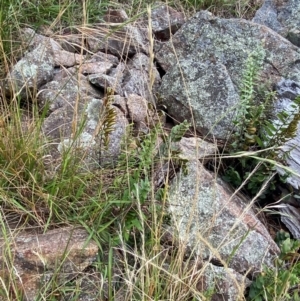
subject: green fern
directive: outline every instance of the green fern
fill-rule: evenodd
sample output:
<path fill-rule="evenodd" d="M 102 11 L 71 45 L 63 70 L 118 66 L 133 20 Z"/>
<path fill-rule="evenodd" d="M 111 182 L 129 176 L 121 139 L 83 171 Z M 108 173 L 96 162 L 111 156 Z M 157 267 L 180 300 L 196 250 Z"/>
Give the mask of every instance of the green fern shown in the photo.
<path fill-rule="evenodd" d="M 187 120 L 184 120 L 183 122 L 173 127 L 170 134 L 170 139 L 169 137 L 170 142 L 177 142 L 181 140 L 181 139 L 187 131 L 191 125 Z"/>
<path fill-rule="evenodd" d="M 269 159 L 273 161 L 283 161 L 289 152 L 279 152 L 280 147 L 296 135 L 297 127 L 300 117 L 300 97 L 296 98 L 285 111 L 278 112 L 271 120 L 269 107 L 275 96 L 275 92 L 265 93 L 266 99 L 259 104 L 259 96 L 256 91 L 258 76 L 265 53 L 258 48 L 257 52 L 251 53 L 248 58 L 241 86 L 241 105 L 235 121 L 233 122 L 237 130 L 233 135 L 231 146 L 229 151 L 238 152 L 248 150 L 261 150 L 268 149 L 264 152 L 260 152 L 260 157 Z M 248 182 L 245 188 L 245 192 L 251 195 L 255 195 L 267 181 L 266 190 L 260 194 L 260 198 L 264 198 L 269 192 L 276 189 L 276 184 L 279 180 L 280 184 L 286 180 L 287 175 L 273 177 L 277 173 L 274 164 L 268 163 L 263 163 L 256 159 L 244 157 L 238 159 L 230 164 L 225 170 L 224 180 L 231 182 L 236 188 L 240 185 L 248 178 Z M 253 174 L 254 169 L 257 171 Z"/>
<path fill-rule="evenodd" d="M 264 142 L 263 144 L 261 143 L 260 147 L 268 147 L 272 146 L 279 147 L 283 145 L 288 141 L 296 136 L 298 123 L 300 119 L 300 110 L 299 112 L 300 104 L 300 95 L 292 103 L 288 109 L 280 112 L 276 115 L 275 121 L 266 120 L 263 125 L 261 135 Z"/>
<path fill-rule="evenodd" d="M 264 114 L 265 110 L 266 103 L 262 103 L 258 105 L 255 99 L 256 95 L 255 88 L 265 55 L 264 49 L 262 47 L 258 47 L 256 51 L 253 52 L 249 55 L 245 65 L 245 70 L 243 76 L 240 92 L 240 106 L 237 113 L 237 118 L 233 122 L 237 129 L 234 135 L 234 141 L 231 146 L 235 150 L 247 149 L 251 145 L 255 144 L 255 135 L 260 124 L 261 120 L 265 118 Z"/>

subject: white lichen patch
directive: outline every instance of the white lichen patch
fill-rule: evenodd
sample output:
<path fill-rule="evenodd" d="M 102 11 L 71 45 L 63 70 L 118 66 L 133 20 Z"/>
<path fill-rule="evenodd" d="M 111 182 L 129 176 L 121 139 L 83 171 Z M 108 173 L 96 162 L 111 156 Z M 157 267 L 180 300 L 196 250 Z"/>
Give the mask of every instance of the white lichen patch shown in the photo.
<path fill-rule="evenodd" d="M 15 85 L 20 89 L 25 86 L 30 87 L 40 87 L 44 83 L 49 80 L 53 79 L 54 70 L 54 66 L 53 59 L 49 52 L 45 46 L 41 44 L 35 49 L 31 52 L 29 52 L 14 66 L 10 75 L 10 80 L 15 82 Z"/>
<path fill-rule="evenodd" d="M 61 142 L 59 144 L 57 148 L 58 150 L 61 154 L 65 151 L 72 147 L 83 149 L 86 149 L 96 144 L 95 140 L 94 140 L 92 135 L 86 132 L 83 132 L 75 141 L 72 139 L 68 139 L 70 138 L 65 139 Z"/>
<path fill-rule="evenodd" d="M 100 115 L 100 111 L 102 104 L 102 100 L 94 98 L 88 103 L 86 110 L 87 118 L 87 127 L 92 130 L 95 130 L 97 125 L 99 121 Z"/>

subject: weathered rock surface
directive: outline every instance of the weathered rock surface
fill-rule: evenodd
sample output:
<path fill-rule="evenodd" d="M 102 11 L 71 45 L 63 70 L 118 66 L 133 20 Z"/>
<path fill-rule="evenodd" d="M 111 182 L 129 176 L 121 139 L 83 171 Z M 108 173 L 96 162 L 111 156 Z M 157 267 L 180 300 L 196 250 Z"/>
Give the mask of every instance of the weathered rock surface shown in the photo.
<path fill-rule="evenodd" d="M 207 162 L 213 158 L 218 155 L 218 148 L 216 144 L 210 143 L 203 140 L 199 138 L 192 137 L 188 138 L 184 137 L 178 142 L 172 143 L 172 147 L 174 147 L 174 149 L 178 149 L 178 151 L 180 151 L 179 157 L 190 161 L 193 160 L 199 160 L 202 164 L 206 164 Z"/>
<path fill-rule="evenodd" d="M 239 103 L 239 90 L 248 55 L 258 49 L 264 54 L 263 68 L 260 74 L 260 82 L 268 86 L 279 81 L 283 77 L 296 80 L 300 80 L 300 54 L 299 49 L 270 29 L 264 26 L 240 19 L 223 19 L 215 17 L 207 11 L 201 11 L 189 20 L 176 32 L 171 41 L 165 43 L 156 55 L 159 64 L 168 73 L 163 77 L 160 93 L 164 103 L 168 108 L 170 114 L 182 121 L 186 119 L 190 120 L 194 119 L 197 129 L 203 133 L 210 133 L 221 139 L 226 139 L 229 130 L 232 126 L 232 118 Z"/>
<path fill-rule="evenodd" d="M 252 21 L 261 24 L 265 25 L 277 32 L 294 44 L 300 47 L 300 21 L 299 17 L 300 13 L 300 2 L 297 0 L 284 0 L 286 1 L 278 0 L 265 0 L 263 6 L 256 12 L 255 16 Z"/>
<path fill-rule="evenodd" d="M 215 301 L 223 301 L 225 300 L 230 301 L 237 300 L 238 296 L 243 296 L 245 288 L 250 285 L 250 281 L 242 275 L 234 271 L 233 269 L 215 266 L 211 264 L 207 264 L 203 269 L 203 273 L 198 283 L 197 289 L 202 292 L 207 292 L 209 289 L 213 292 L 210 300 Z"/>
<path fill-rule="evenodd" d="M 276 86 L 277 98 L 273 104 L 273 110 L 276 116 L 280 112 L 285 112 L 290 116 L 288 122 L 292 122 L 293 119 L 296 114 L 299 114 L 300 109 L 293 108 L 295 98 L 300 96 L 300 82 L 289 80 L 281 80 Z M 300 142 L 300 127 L 298 123 L 296 136 L 285 143 L 282 147 L 283 152 L 288 155 L 285 159 L 288 167 L 295 172 L 287 178 L 287 183 L 293 186 L 296 190 L 300 190 L 300 151 L 298 146 Z M 275 126 L 280 130 L 282 126 L 282 122 L 276 118 L 273 122 L 274 126 Z M 282 174 L 286 173 L 282 169 L 278 168 L 279 172 Z"/>
<path fill-rule="evenodd" d="M 54 69 L 55 63 L 53 55 L 52 50 L 47 44 L 40 44 L 32 51 L 26 53 L 24 57 L 13 66 L 11 71 L 6 79 L 8 83 L 6 87 L 7 92 L 13 91 L 21 96 L 21 98 L 26 98 L 30 95 L 33 97 L 31 93 L 49 81 L 51 81 L 54 75 Z"/>
<path fill-rule="evenodd" d="M 272 266 L 272 259 L 279 251 L 278 247 L 270 236 L 266 229 L 255 215 L 251 207 L 251 201 L 239 195 L 235 195 L 223 181 L 210 172 L 205 169 L 198 161 L 188 163 L 189 172 L 187 176 L 182 175 L 172 181 L 169 191 L 170 212 L 172 215 L 175 229 L 179 232 L 179 238 L 191 248 L 198 255 L 205 259 L 213 258 L 222 259 L 231 268 L 241 274 L 252 273 L 261 269 L 262 265 Z"/>
<path fill-rule="evenodd" d="M 37 299 L 39 290 L 43 287 L 46 287 L 52 277 L 56 277 L 55 280 L 58 285 L 75 277 L 94 261 L 98 252 L 98 246 L 93 241 L 89 241 L 89 234 L 82 228 L 73 228 L 69 227 L 60 229 L 52 230 L 44 234 L 19 234 L 9 238 L 11 256 L 7 256 L 7 246 L 5 242 L 1 240 L 1 256 L 0 254 L 1 267 L 5 267 L 7 262 L 13 266 L 19 288 L 23 290 L 24 294 L 24 300 L 33 301 Z M 2 271 L 4 275 L 10 271 Z M 9 280 L 12 275 L 6 275 Z M 12 262 L 9 262 L 11 258 Z"/>
<path fill-rule="evenodd" d="M 123 92 L 119 83 L 119 79 L 116 78 L 102 73 L 97 73 L 95 74 L 91 74 L 88 78 L 91 83 L 92 84 L 98 87 L 99 87 L 105 91 L 108 87 L 111 87 L 114 91 L 117 94 L 123 96 L 124 93 Z"/>
<path fill-rule="evenodd" d="M 137 53 L 127 65 L 127 68 L 124 73 L 122 88 L 124 93 L 131 94 L 136 94 L 141 96 L 146 99 L 153 104 L 155 104 L 154 96 L 153 95 L 157 91 L 161 81 L 160 75 L 155 67 L 151 68 L 150 59 L 146 55 L 142 53 Z M 151 81 L 153 81 L 151 88 Z"/>
<path fill-rule="evenodd" d="M 279 210 L 281 213 L 281 220 L 289 230 L 291 234 L 292 234 L 294 238 L 300 240 L 300 212 L 299 208 L 297 208 L 288 204 L 286 204 L 281 208 Z"/>
<path fill-rule="evenodd" d="M 200 161 L 203 165 L 207 163 L 209 159 L 215 157 L 218 152 L 218 148 L 215 144 L 209 143 L 199 138 L 192 137 L 188 138 L 183 137 L 179 142 L 173 142 L 169 151 L 174 151 L 179 152 L 179 158 L 190 161 Z M 162 160 L 157 164 L 156 171 L 154 174 L 154 183 L 155 187 L 160 187 L 165 184 L 166 179 L 169 178 L 174 171 L 172 169 L 169 160 Z"/>
<path fill-rule="evenodd" d="M 161 41 L 165 41 L 169 39 L 171 35 L 175 33 L 185 22 L 185 17 L 183 13 L 179 12 L 172 8 L 166 5 L 161 5 L 151 10 L 151 23 L 152 31 L 154 34 L 155 38 Z"/>
<path fill-rule="evenodd" d="M 108 52 L 119 57 L 124 57 L 131 56 L 137 53 L 143 52 L 144 53 L 148 53 L 148 36 L 147 29 L 142 28 L 138 28 L 134 26 L 130 25 L 125 25 L 120 27 L 120 24 L 114 25 L 104 25 L 96 28 L 92 30 L 90 35 L 87 38 L 87 43 L 90 51 L 95 52 L 99 51 Z"/>
<path fill-rule="evenodd" d="M 56 75 L 54 79 L 40 88 L 38 95 L 38 102 L 39 106 L 43 107 L 48 104 L 50 112 L 54 111 L 65 106 L 75 107 L 75 102 L 78 102 L 81 107 L 85 106 L 86 101 L 92 98 L 99 98 L 103 97 L 103 93 L 91 85 L 87 77 L 83 75 L 78 75 L 77 79 L 76 77 L 62 71 Z"/>
<path fill-rule="evenodd" d="M 171 68 L 169 70 L 162 80 L 162 84 L 159 89 L 162 96 L 170 114 L 180 121 L 187 119 L 191 122 L 193 118 L 197 129 L 202 135 L 212 134 L 220 138 L 225 139 L 232 128 L 232 121 L 234 118 L 234 107 L 239 103 L 239 96 L 225 66 L 219 63 L 214 64 L 196 60 L 192 55 L 181 60 Z"/>
<path fill-rule="evenodd" d="M 24 31 L 24 43 L 28 48 L 29 51 L 36 48 L 41 46 L 48 49 L 48 53 L 54 60 L 55 66 L 59 67 L 61 66 L 70 67 L 80 63 L 84 60 L 85 56 L 75 53 L 69 52 L 63 49 L 59 43 L 52 38 L 48 37 L 38 34 L 31 29 L 27 27 Z"/>
<path fill-rule="evenodd" d="M 273 104 L 273 125 L 276 129 L 278 135 L 292 124 L 293 120 L 299 116 L 300 112 L 299 106 L 296 105 L 294 101 L 296 97 L 300 97 L 300 83 L 290 80 L 281 80 L 276 86 L 277 97 Z M 300 186 L 300 152 L 299 148 L 300 140 L 300 128 L 299 122 L 295 129 L 295 136 L 284 143 L 281 147 L 281 151 L 279 152 L 279 156 L 282 157 L 285 164 L 291 172 L 289 174 L 286 181 L 293 189 L 296 194 L 299 194 Z M 282 191 L 281 196 L 283 199 L 284 206 L 279 207 L 278 209 L 281 213 L 281 220 L 290 231 L 294 238 L 300 239 L 300 214 L 299 210 L 300 204 L 299 199 L 295 198 L 294 195 L 283 187 L 276 187 Z M 288 117 L 285 123 L 277 117 L 278 113 L 282 113 L 283 111 Z M 277 166 L 277 171 L 282 175 L 286 175 L 286 169 Z"/>

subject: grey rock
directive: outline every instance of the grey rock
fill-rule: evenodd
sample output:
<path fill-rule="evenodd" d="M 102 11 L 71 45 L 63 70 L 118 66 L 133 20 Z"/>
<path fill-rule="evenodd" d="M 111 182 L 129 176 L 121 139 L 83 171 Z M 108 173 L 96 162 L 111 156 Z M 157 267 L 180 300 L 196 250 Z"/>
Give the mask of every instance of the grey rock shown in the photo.
<path fill-rule="evenodd" d="M 265 0 L 263 4 L 259 10 L 257 10 L 256 14 L 252 20 L 253 22 L 267 26 L 273 30 L 279 33 L 283 31 L 284 30 L 282 24 L 278 21 L 277 16 L 278 18 L 278 14 L 276 6 L 275 1 L 271 0 Z"/>
<path fill-rule="evenodd" d="M 29 50 L 36 48 L 40 46 L 46 47 L 51 51 L 46 55 L 51 55 L 54 60 L 55 66 L 59 67 L 63 66 L 70 67 L 80 63 L 84 61 L 85 56 L 75 53 L 69 52 L 64 50 L 59 43 L 52 38 L 48 37 L 35 33 L 32 29 L 26 28 L 24 31 L 24 42 L 27 46 Z"/>
<path fill-rule="evenodd" d="M 109 76 L 113 77 L 120 83 L 124 82 L 123 81 L 124 72 L 126 68 L 126 65 L 124 63 L 120 62 L 115 68 L 112 68 L 108 74 Z"/>
<path fill-rule="evenodd" d="M 42 127 L 43 133 L 51 143 L 49 143 L 49 151 L 53 159 L 57 161 L 55 168 L 58 168 L 61 156 L 65 150 L 68 150 L 71 145 L 76 146 L 74 156 L 81 157 L 81 164 L 83 169 L 92 170 L 99 167 L 100 164 L 115 162 L 120 152 L 122 138 L 126 131 L 126 127 L 128 123 L 127 119 L 119 109 L 115 107 L 116 115 L 116 123 L 113 131 L 110 135 L 108 147 L 105 149 L 101 142 L 100 133 L 96 133 L 99 122 L 103 103 L 101 99 L 104 95 L 92 86 L 84 75 L 80 75 L 76 78 L 66 76 L 59 80 L 50 82 L 41 89 L 39 93 L 39 103 L 42 107 L 48 104 L 50 115 L 45 119 Z M 73 108 L 77 108 L 76 113 Z M 72 137 L 76 137 L 75 141 Z"/>
<path fill-rule="evenodd" d="M 203 140 L 199 138 L 193 137 L 188 138 L 184 137 L 178 142 L 172 143 L 172 147 L 179 150 L 180 151 L 179 156 L 180 158 L 185 159 L 190 161 L 195 160 L 199 160 L 202 164 L 206 164 L 207 162 L 213 158 L 218 155 L 218 148 L 216 144 L 210 143 Z"/>
<path fill-rule="evenodd" d="M 88 62 L 81 62 L 76 68 L 80 74 L 81 73 L 85 75 L 92 74 L 105 74 L 109 72 L 113 65 L 111 62 L 90 62 L 86 61 Z"/>
<path fill-rule="evenodd" d="M 281 213 L 280 217 L 282 222 L 283 222 L 295 239 L 300 239 L 300 212 L 299 208 L 295 208 L 295 207 L 288 204 L 286 204 L 280 208 L 279 209 L 280 213 Z"/>
<path fill-rule="evenodd" d="M 274 117 L 273 122 L 274 127 L 278 129 L 278 133 L 280 133 L 282 126 L 287 127 L 289 123 L 293 121 L 294 117 L 299 113 L 299 108 L 293 106 L 295 105 L 293 101 L 296 97 L 300 97 L 300 82 L 295 81 L 286 79 L 282 79 L 276 86 L 277 98 L 273 103 L 273 107 L 272 109 Z M 298 146 L 300 142 L 300 127 L 298 123 L 295 137 L 287 141 L 284 145 L 280 145 L 282 149 L 281 155 L 287 154 L 284 157 L 288 167 L 293 171 L 286 180 L 294 189 L 299 190 L 300 188 L 300 152 Z M 286 112 L 289 117 L 287 120 L 287 124 L 283 125 L 281 120 L 275 117 L 281 112 Z M 285 170 L 277 166 L 277 169 L 280 174 L 285 174 Z"/>
<path fill-rule="evenodd" d="M 287 80 L 283 79 L 276 85 L 276 91 L 279 99 L 286 98 L 292 100 L 293 100 L 298 96 L 300 95 L 300 83 L 292 80 L 286 79 Z"/>
<path fill-rule="evenodd" d="M 216 257 L 222 259 L 229 267 L 241 274 L 248 272 L 252 273 L 261 269 L 262 265 L 272 266 L 272 259 L 279 253 L 279 249 L 264 226 L 258 219 L 253 211 L 251 201 L 241 195 L 235 195 L 230 189 L 227 184 L 220 179 L 215 175 L 206 170 L 199 162 L 195 161 L 188 164 L 188 175 L 184 176 L 182 173 L 179 177 L 173 179 L 169 191 L 169 199 L 170 205 L 169 209 L 173 219 L 174 227 L 178 231 L 179 239 L 190 247 L 199 256 L 204 259 L 208 259 Z"/>
<path fill-rule="evenodd" d="M 101 88 L 102 89 L 106 90 L 109 86 L 110 87 L 114 90 L 115 94 L 117 94 L 123 96 L 123 92 L 119 83 L 118 79 L 115 78 L 105 74 L 97 73 L 98 74 L 93 74 L 88 77 L 90 82 L 94 85 Z"/>
<path fill-rule="evenodd" d="M 124 74 L 122 86 L 123 92 L 128 95 L 131 94 L 136 94 L 141 96 L 154 105 L 155 105 L 155 94 L 161 82 L 159 73 L 155 67 L 151 68 L 150 65 L 150 60 L 147 56 L 142 53 L 137 53 L 127 65 L 127 68 Z M 151 88 L 151 80 L 153 80 L 153 84 Z"/>
<path fill-rule="evenodd" d="M 168 40 L 172 34 L 173 34 L 183 25 L 185 21 L 185 17 L 183 13 L 177 11 L 171 7 L 162 4 L 154 8 L 151 12 L 151 23 L 152 31 L 157 40 Z"/>
<path fill-rule="evenodd" d="M 163 78 L 159 91 L 168 109 L 168 113 L 175 117 L 178 121 L 188 120 L 192 123 L 192 117 L 197 130 L 203 135 L 214 135 L 218 138 L 227 138 L 232 128 L 232 120 L 234 120 L 235 112 L 233 109 L 239 102 L 239 96 L 224 64 L 218 63 L 214 64 L 195 59 L 192 55 L 181 60 L 169 70 Z"/>
<path fill-rule="evenodd" d="M 127 105 L 128 109 L 129 117 L 132 121 L 140 124 L 141 123 L 147 124 L 148 110 L 148 105 L 147 100 L 142 97 L 138 95 L 133 94 L 129 94 L 127 98 Z"/>
<path fill-rule="evenodd" d="M 109 136 L 109 143 L 106 149 L 102 145 L 99 152 L 100 154 L 99 164 L 102 166 L 115 166 L 116 163 L 119 156 L 121 152 L 121 148 L 124 137 L 126 135 L 126 131 L 129 124 L 128 120 L 127 120 L 122 111 L 121 111 L 117 108 L 115 108 L 116 114 L 116 121 L 112 132 Z"/>
<path fill-rule="evenodd" d="M 106 53 L 98 51 L 99 52 L 94 53 L 90 59 L 86 60 L 86 62 L 91 62 L 89 63 L 96 62 L 109 62 L 113 64 L 113 66 L 117 66 L 119 63 L 119 59 L 115 56 L 111 54 Z"/>
<path fill-rule="evenodd" d="M 49 81 L 51 81 L 54 75 L 54 68 L 55 64 L 52 49 L 49 45 L 45 44 L 40 44 L 31 51 L 26 53 L 24 57 L 13 66 L 11 70 L 6 79 L 6 88 L 7 92 L 14 91 L 14 93 L 19 95 L 23 98 L 30 97 L 30 93 L 36 90 Z"/>
<path fill-rule="evenodd" d="M 287 39 L 292 43 L 299 47 L 300 47 L 300 21 L 299 17 L 300 13 L 300 2 L 297 0 L 288 0 L 284 1 L 280 0 L 265 0 L 263 5 L 256 13 L 253 22 L 265 25 L 277 32 Z"/>
<path fill-rule="evenodd" d="M 211 289 L 212 293 L 210 301 L 235 301 L 244 296 L 245 289 L 249 286 L 251 282 L 246 278 L 242 275 L 233 270 L 233 269 L 215 266 L 211 264 L 207 264 L 203 269 L 202 275 L 198 282 L 197 289 L 202 292 L 206 292 Z"/>
<path fill-rule="evenodd" d="M 121 95 L 114 95 L 114 96 L 113 100 L 112 105 L 117 107 L 123 112 L 124 116 L 129 116 L 129 114 L 127 104 L 127 99 L 124 97 L 119 96 Z"/>
<path fill-rule="evenodd" d="M 82 50 L 85 55 L 86 53 L 86 51 L 84 43 L 84 38 L 82 34 L 80 32 L 76 31 L 75 33 L 69 33 L 71 32 L 65 33 L 64 33 L 61 35 L 55 35 L 55 40 L 60 44 L 63 49 L 64 50 L 73 53 L 80 53 Z"/>
<path fill-rule="evenodd" d="M 61 49 L 62 50 L 56 51 L 54 51 L 54 56 L 55 66 L 60 67 L 62 66 L 67 67 L 71 67 L 77 64 L 81 64 L 84 60 L 84 56 L 76 53 L 72 53 Z"/>
<path fill-rule="evenodd" d="M 118 25 L 101 25 L 96 28 L 91 36 L 87 37 L 87 43 L 90 51 L 95 52 L 99 51 L 108 52 L 119 57 L 126 57 L 131 56 L 139 52 L 148 53 L 148 43 L 149 45 L 147 30 L 142 28 L 138 28 L 134 26 L 130 25 L 125 25 L 121 27 Z"/>
<path fill-rule="evenodd" d="M 84 62 L 72 67 L 65 69 L 60 69 L 57 73 L 56 71 L 55 77 L 56 81 L 59 77 L 63 78 L 69 75 L 73 75 L 74 76 L 80 73 L 86 76 L 93 74 L 104 74 L 110 71 L 112 64 L 109 62 Z"/>
<path fill-rule="evenodd" d="M 161 96 L 165 104 L 180 121 L 187 119 L 191 120 L 193 115 L 198 131 L 210 133 L 221 139 L 226 139 L 232 124 L 232 119 L 239 104 L 238 95 L 248 55 L 259 48 L 264 55 L 264 59 L 259 77 L 261 83 L 269 87 L 272 83 L 276 83 L 283 77 L 295 80 L 300 80 L 300 53 L 298 48 L 270 29 L 262 25 L 239 19 L 224 19 L 218 18 L 205 11 L 200 11 L 183 25 L 175 34 L 170 42 L 166 42 L 156 55 L 157 60 L 160 65 L 167 73 L 162 79 Z M 212 77 L 216 71 L 217 78 Z"/>
<path fill-rule="evenodd" d="M 9 246 L 7 242 L 1 241 L 1 251 L 0 258 L 1 266 L 5 266 L 9 262 L 14 268 L 14 273 L 17 275 L 16 280 L 18 288 L 24 292 L 24 300 L 29 301 L 37 300 L 39 294 L 39 290 L 43 291 L 43 287 L 47 286 L 52 277 L 55 277 L 55 283 L 58 285 L 75 277 L 91 264 L 96 258 L 98 252 L 98 248 L 97 244 L 89 239 L 89 235 L 84 228 L 73 228 L 69 227 L 49 231 L 44 234 L 24 234 L 20 233 L 9 238 Z M 7 271 L 8 275 L 3 278 L 10 279 L 12 271 Z M 6 256 L 8 246 L 9 247 L 11 256 Z"/>
<path fill-rule="evenodd" d="M 112 23 L 123 23 L 127 21 L 129 19 L 127 13 L 126 14 L 125 10 L 119 9 L 112 9 L 110 8 L 104 16 L 103 18 L 105 22 Z"/>
<path fill-rule="evenodd" d="M 86 76 L 80 74 L 76 77 L 64 72 L 61 74 L 57 74 L 54 79 L 54 80 L 41 87 L 38 94 L 38 103 L 40 107 L 44 107 L 47 103 L 49 106 L 50 113 L 61 107 L 66 106 L 70 106 L 74 109 L 76 101 L 81 106 L 85 106 L 86 99 L 95 98 L 101 98 L 104 94 L 91 85 Z"/>
<path fill-rule="evenodd" d="M 205 141 L 200 138 L 192 137 L 188 138 L 184 137 L 178 142 L 173 142 L 169 151 L 174 151 L 179 152 L 178 157 L 183 160 L 194 161 L 200 160 L 198 161 L 205 165 L 209 160 L 215 157 L 218 152 L 218 149 L 216 144 L 209 143 Z M 169 160 L 161 160 L 157 163 L 153 177 L 154 179 L 153 184 L 154 182 L 155 187 L 161 187 L 170 176 L 170 164 Z M 159 144 L 163 147 L 163 141 Z"/>
<path fill-rule="evenodd" d="M 69 105 L 65 105 L 51 113 L 45 120 L 42 128 L 44 135 L 50 140 L 49 151 L 53 159 L 57 162 L 55 168 L 56 169 L 60 166 L 61 158 L 65 151 L 70 151 L 70 146 L 74 152 L 74 157 L 80 158 L 80 162 L 81 170 L 93 170 L 105 165 L 114 165 L 121 151 L 121 145 L 123 138 L 126 133 L 126 129 L 128 122 L 122 111 L 115 107 L 116 118 L 112 133 L 110 133 L 108 146 L 104 146 L 101 136 L 101 129 L 99 126 L 103 120 L 100 119 L 103 102 L 101 99 L 87 97 L 84 106 L 78 106 L 78 112 L 74 116 L 74 109 Z M 49 174 L 55 172 L 55 170 L 49 170 Z"/>

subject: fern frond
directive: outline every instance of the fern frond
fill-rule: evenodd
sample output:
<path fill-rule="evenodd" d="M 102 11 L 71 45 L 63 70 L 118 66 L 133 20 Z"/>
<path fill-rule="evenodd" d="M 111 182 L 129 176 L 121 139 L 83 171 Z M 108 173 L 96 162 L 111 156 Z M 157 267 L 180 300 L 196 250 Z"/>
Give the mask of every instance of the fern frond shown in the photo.
<path fill-rule="evenodd" d="M 184 135 L 191 125 L 187 120 L 184 120 L 182 123 L 177 125 L 172 128 L 169 139 L 170 139 L 170 142 L 177 142 L 181 140 L 181 139 Z"/>

